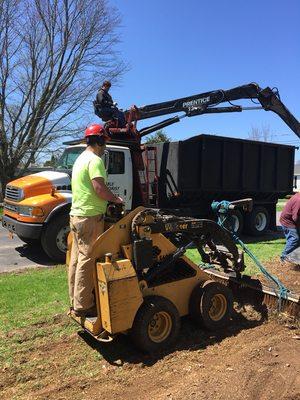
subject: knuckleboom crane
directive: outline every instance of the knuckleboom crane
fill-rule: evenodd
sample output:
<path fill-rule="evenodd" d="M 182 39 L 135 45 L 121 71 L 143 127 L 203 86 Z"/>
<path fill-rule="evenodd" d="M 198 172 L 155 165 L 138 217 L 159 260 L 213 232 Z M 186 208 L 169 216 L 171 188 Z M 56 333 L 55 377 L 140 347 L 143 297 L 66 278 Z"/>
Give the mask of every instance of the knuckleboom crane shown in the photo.
<path fill-rule="evenodd" d="M 261 89 L 257 83 L 251 83 L 226 90 L 220 89 L 177 99 L 159 103 L 143 106 L 138 108 L 134 106 L 129 110 L 125 111 L 127 126 L 125 129 L 119 129 L 115 126 L 111 126 L 111 130 L 112 134 L 122 133 L 135 134 L 140 138 L 151 133 L 175 123 L 186 117 L 190 117 L 200 115 L 217 113 L 240 112 L 248 110 L 256 110 L 261 109 L 274 112 L 283 120 L 296 135 L 300 138 L 300 123 L 293 115 L 283 103 L 280 98 L 277 88 L 272 89 L 268 87 Z M 150 126 L 137 130 L 136 125 L 137 121 L 183 111 L 184 115 L 172 117 Z M 260 105 L 256 104 L 255 106 L 245 107 L 231 103 L 240 99 L 258 100 Z M 219 106 L 227 101 L 230 105 L 228 106 Z M 95 110 L 97 114 L 97 106 L 95 103 Z"/>
<path fill-rule="evenodd" d="M 207 114 L 239 112 L 251 110 L 260 110 L 271 111 L 277 114 L 300 139 L 300 123 L 284 104 L 281 100 L 278 89 L 267 87 L 263 89 L 256 83 L 251 83 L 226 90 L 220 89 L 194 95 L 164 102 L 138 107 L 134 105 L 129 109 L 124 111 L 126 122 L 126 127 L 122 128 L 118 127 L 116 121 L 112 120 L 106 122 L 106 127 L 109 131 L 113 142 L 120 144 L 125 144 L 129 140 L 129 144 L 136 143 L 140 143 L 141 138 L 151 133 L 164 128 L 178 122 L 184 118 Z M 182 111 L 184 114 L 175 116 L 164 120 L 149 126 L 137 130 L 137 122 L 143 120 L 160 116 L 177 113 Z M 231 103 L 235 100 L 248 99 L 255 103 L 255 106 L 244 107 Z M 82 139 L 72 140 L 63 144 L 73 145 L 82 143 Z M 93 103 L 95 114 L 99 117 L 98 106 L 95 100 Z M 228 106 L 218 106 L 227 102 L 231 105 Z M 254 102 L 258 99 L 258 103 Z"/>
<path fill-rule="evenodd" d="M 131 150 L 134 168 L 133 169 L 133 178 L 134 196 L 133 207 L 141 204 L 145 204 L 145 195 L 142 190 L 143 184 L 140 180 L 140 171 L 144 170 L 144 164 L 142 156 L 141 143 L 142 137 L 176 123 L 187 117 L 199 116 L 207 114 L 239 112 L 251 110 L 260 110 L 271 111 L 277 114 L 300 139 L 300 123 L 288 109 L 281 100 L 278 89 L 267 87 L 262 89 L 257 83 L 251 83 L 226 90 L 220 89 L 194 95 L 164 102 L 152 104 L 140 107 L 134 106 L 124 112 L 127 123 L 125 128 L 119 128 L 114 121 L 107 121 L 106 126 L 111 135 L 112 144 L 127 145 Z M 149 126 L 138 129 L 137 126 L 138 121 L 170 114 L 178 113 L 183 111 L 183 114 L 174 116 Z M 244 107 L 231 103 L 242 99 L 247 99 L 256 104 L 252 106 Z M 95 113 L 98 115 L 96 102 L 94 103 Z M 222 105 L 227 102 L 230 105 Z"/>
<path fill-rule="evenodd" d="M 208 114 L 227 113 L 239 112 L 253 110 L 260 110 L 271 111 L 277 114 L 300 139 L 300 123 L 281 100 L 278 89 L 268 87 L 262 88 L 256 83 L 250 83 L 227 90 L 219 89 L 163 102 L 138 107 L 134 105 L 129 109 L 124 111 L 126 122 L 126 126 L 123 128 L 118 127 L 115 120 L 106 121 L 105 126 L 111 137 L 111 144 L 121 145 L 129 147 L 132 156 L 133 168 L 133 208 L 142 204 L 147 205 L 145 194 L 142 188 L 146 185 L 141 181 L 141 171 L 144 171 L 144 161 L 142 155 L 144 149 L 141 145 L 141 139 L 145 136 L 149 134 L 181 121 L 184 118 Z M 137 126 L 138 122 L 147 119 L 176 113 L 183 112 L 183 114 L 171 117 L 154 124 L 138 129 Z M 245 107 L 231 103 L 243 99 L 249 100 L 256 105 Z M 83 140 L 74 140 L 63 143 L 70 145 L 81 144 Z M 99 117 L 98 106 L 94 100 L 94 112 Z M 229 105 L 224 105 L 224 103 L 229 103 Z"/>

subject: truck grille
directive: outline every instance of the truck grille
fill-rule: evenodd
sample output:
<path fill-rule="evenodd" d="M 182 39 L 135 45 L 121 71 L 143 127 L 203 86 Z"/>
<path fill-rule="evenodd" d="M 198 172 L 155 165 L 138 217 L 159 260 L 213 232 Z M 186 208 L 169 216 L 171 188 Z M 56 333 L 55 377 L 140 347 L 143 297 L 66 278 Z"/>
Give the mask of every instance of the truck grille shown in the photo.
<path fill-rule="evenodd" d="M 5 199 L 13 201 L 21 201 L 23 198 L 23 193 L 22 189 L 12 186 L 7 185 L 6 187 L 5 194 Z"/>
<path fill-rule="evenodd" d="M 18 213 L 18 206 L 16 205 L 14 205 L 4 202 L 4 210 L 8 210 L 14 212 L 14 213 Z"/>

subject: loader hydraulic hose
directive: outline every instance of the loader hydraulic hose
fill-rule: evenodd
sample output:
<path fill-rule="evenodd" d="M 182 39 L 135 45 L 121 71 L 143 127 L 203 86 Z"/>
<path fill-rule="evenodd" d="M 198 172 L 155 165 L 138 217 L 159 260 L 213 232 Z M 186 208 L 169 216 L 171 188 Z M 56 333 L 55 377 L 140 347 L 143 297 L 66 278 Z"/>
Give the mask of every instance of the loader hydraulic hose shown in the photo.
<path fill-rule="evenodd" d="M 257 258 L 248 248 L 238 236 L 232 231 L 231 232 L 226 228 L 225 223 L 230 215 L 230 211 L 232 208 L 232 203 L 228 201 L 223 201 L 219 202 L 213 202 L 212 205 L 213 211 L 218 213 L 218 224 L 227 231 L 230 232 L 235 242 L 240 245 L 245 253 L 253 260 L 255 264 L 266 278 L 271 282 L 275 283 L 279 290 L 279 293 L 276 292 L 278 299 L 278 311 L 281 311 L 282 299 L 287 299 L 290 290 L 286 288 L 284 284 L 275 276 L 270 273 L 266 269 Z"/>
<path fill-rule="evenodd" d="M 269 273 L 267 270 L 260 262 L 257 258 L 247 247 L 234 233 L 233 237 L 236 242 L 237 243 L 241 246 L 243 250 L 254 262 L 258 267 L 265 277 L 270 281 L 276 284 L 279 290 L 278 297 L 278 311 L 281 311 L 281 303 L 282 299 L 287 299 L 290 290 L 286 288 L 282 282 L 275 276 Z"/>
<path fill-rule="evenodd" d="M 155 132 L 164 128 L 175 123 L 179 122 L 181 118 L 177 116 L 175 116 L 175 117 L 167 119 L 158 123 L 142 129 L 139 132 L 139 136 L 142 137 L 147 135 L 153 132 Z"/>

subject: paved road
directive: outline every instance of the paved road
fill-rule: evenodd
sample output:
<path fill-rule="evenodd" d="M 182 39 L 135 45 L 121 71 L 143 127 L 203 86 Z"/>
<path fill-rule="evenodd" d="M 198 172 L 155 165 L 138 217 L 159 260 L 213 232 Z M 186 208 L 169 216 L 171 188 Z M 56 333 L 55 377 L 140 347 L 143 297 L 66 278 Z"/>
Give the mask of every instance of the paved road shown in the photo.
<path fill-rule="evenodd" d="M 0 225 L 0 272 L 9 272 L 20 269 L 36 267 L 46 267 L 50 266 L 55 265 L 40 248 L 33 248 L 27 245 L 19 239 L 16 235 L 11 239 L 8 235 L 8 231 Z"/>

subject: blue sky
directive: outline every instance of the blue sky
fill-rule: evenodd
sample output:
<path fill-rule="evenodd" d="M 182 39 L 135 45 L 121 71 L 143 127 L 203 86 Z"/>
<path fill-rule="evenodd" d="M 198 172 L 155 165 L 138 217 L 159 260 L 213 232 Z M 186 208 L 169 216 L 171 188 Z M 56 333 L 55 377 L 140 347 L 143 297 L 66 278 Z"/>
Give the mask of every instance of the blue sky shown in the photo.
<path fill-rule="evenodd" d="M 122 42 L 118 46 L 121 58 L 130 64 L 130 69 L 118 84 L 111 89 L 111 94 L 121 108 L 128 108 L 132 103 L 140 106 L 222 88 L 227 89 L 255 81 L 262 87 L 278 87 L 283 101 L 296 117 L 300 120 L 300 2 L 295 0 L 251 1 L 234 0 L 228 1 L 215 0 L 214 2 L 191 0 L 185 2 L 178 0 L 154 0 L 148 1 L 126 0 L 110 0 L 110 4 L 118 9 L 122 18 L 122 25 L 119 30 Z M 268 126 L 276 142 L 295 145 L 300 145 L 300 139 L 273 113 L 262 110 L 231 114 L 199 116 L 185 119 L 181 122 L 165 129 L 166 133 L 174 140 L 178 140 L 202 133 L 247 138 L 253 127 L 260 128 Z M 140 127 L 146 125 L 145 121 L 140 123 Z M 296 159 L 300 159 L 298 151 Z M 147 119 L 147 124 L 153 122 Z"/>

